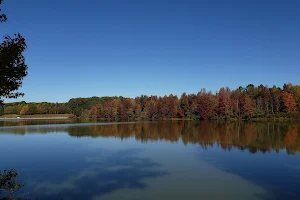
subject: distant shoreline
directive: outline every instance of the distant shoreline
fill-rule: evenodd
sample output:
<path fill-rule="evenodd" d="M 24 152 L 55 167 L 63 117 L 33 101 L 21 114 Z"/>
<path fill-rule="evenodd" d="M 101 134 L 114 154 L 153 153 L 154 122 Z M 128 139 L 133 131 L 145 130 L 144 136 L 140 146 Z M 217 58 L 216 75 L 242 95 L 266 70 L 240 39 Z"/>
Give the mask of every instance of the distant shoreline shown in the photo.
<path fill-rule="evenodd" d="M 0 116 L 0 120 L 49 120 L 53 120 L 82 119 L 93 119 L 91 118 L 83 118 L 77 117 L 71 114 L 47 114 L 27 115 L 22 115 L 8 114 L 10 115 L 6 115 Z M 277 121 L 275 122 L 284 121 L 296 121 L 300 119 L 291 118 L 277 117 L 269 118 L 265 118 L 260 118 L 241 119 L 235 118 L 230 119 L 226 120 L 222 119 L 207 120 L 210 121 L 225 121 L 229 122 L 240 121 L 264 122 Z M 150 120 L 151 121 L 200 121 L 198 120 L 187 119 L 179 118 L 170 118 L 170 119 Z M 137 120 L 130 120 L 128 121 L 134 122 L 145 121 L 140 119 L 135 119 Z M 101 121 L 107 121 L 102 119 L 97 119 Z"/>
<path fill-rule="evenodd" d="M 39 115 L 6 115 L 0 116 L 0 120 L 23 120 L 21 119 L 32 120 L 49 119 L 69 119 L 73 118 L 73 115 L 69 114 L 43 114 Z"/>
<path fill-rule="evenodd" d="M 55 119 L 70 119 L 72 118 L 64 117 L 55 117 L 57 118 L 53 117 L 52 118 L 48 117 L 50 118 L 0 118 L 0 120 L 39 120 L 44 119 L 42 120 L 46 119 L 44 120 Z"/>

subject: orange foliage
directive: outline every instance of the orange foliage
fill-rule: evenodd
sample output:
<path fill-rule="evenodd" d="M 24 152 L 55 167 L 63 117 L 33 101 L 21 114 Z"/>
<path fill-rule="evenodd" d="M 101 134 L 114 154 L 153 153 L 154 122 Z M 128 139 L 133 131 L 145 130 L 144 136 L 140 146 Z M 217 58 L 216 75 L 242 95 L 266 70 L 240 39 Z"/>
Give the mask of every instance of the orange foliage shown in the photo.
<path fill-rule="evenodd" d="M 96 106 L 93 106 L 89 111 L 89 115 L 93 118 L 99 118 L 100 116 L 100 112 L 99 114 L 98 110 Z"/>
<path fill-rule="evenodd" d="M 287 110 L 289 113 L 297 111 L 296 102 L 292 94 L 289 93 L 285 91 L 282 94 L 282 98 L 283 102 L 287 109 Z"/>

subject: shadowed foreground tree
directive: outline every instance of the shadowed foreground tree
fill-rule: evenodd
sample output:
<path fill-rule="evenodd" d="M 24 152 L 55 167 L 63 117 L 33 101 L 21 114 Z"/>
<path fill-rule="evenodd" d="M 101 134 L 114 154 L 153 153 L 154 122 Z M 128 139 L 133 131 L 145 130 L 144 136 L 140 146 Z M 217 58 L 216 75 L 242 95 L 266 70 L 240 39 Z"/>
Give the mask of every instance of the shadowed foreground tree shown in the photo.
<path fill-rule="evenodd" d="M 27 67 L 25 63 L 25 59 L 23 53 L 26 49 L 26 43 L 24 38 L 18 33 L 11 37 L 7 35 L 4 36 L 4 41 L 0 45 L 0 106 L 3 107 L 3 98 L 16 98 L 25 94 L 16 91 L 21 87 L 23 78 L 27 75 Z M 14 170 L 7 170 L 1 171 L 0 169 L 0 200 L 14 200 L 20 198 L 14 198 L 13 195 L 14 191 L 21 187 L 17 179 L 18 173 Z M 7 21 L 6 15 L 2 13 L 0 8 L 0 23 L 3 23 Z M 4 0 L 0 0 L 0 7 L 1 5 Z"/>
<path fill-rule="evenodd" d="M 14 192 L 23 186 L 19 183 L 18 179 L 18 173 L 13 169 L 10 170 L 5 170 L 1 171 L 0 169 L 0 200 L 21 200 L 21 198 L 17 198 L 13 197 Z"/>
<path fill-rule="evenodd" d="M 24 38 L 18 33 L 11 37 L 7 35 L 4 36 L 4 41 L 0 45 L 0 105 L 3 106 L 3 98 L 16 98 L 25 94 L 16 91 L 21 87 L 23 78 L 27 75 L 27 66 L 25 63 L 25 59 L 22 53 L 26 50 L 27 46 Z M 3 23 L 7 21 L 6 15 L 1 13 L 1 8 L 0 11 L 0 23 Z M 4 0 L 0 0 L 0 7 L 3 1 Z"/>

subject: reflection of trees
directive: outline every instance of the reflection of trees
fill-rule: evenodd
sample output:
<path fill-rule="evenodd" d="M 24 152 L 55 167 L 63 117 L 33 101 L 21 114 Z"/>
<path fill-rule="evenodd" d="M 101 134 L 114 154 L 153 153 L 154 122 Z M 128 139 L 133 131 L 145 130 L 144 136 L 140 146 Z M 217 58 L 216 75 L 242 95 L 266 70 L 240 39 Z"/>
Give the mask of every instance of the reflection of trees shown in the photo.
<path fill-rule="evenodd" d="M 35 126 L 31 127 L 29 126 L 25 126 L 23 127 L 18 127 L 0 128 L 0 134 L 3 133 L 16 134 L 20 135 L 24 135 L 28 133 L 33 133 L 42 134 L 53 133 L 62 132 L 66 130 L 66 127 L 52 126 L 46 127 L 48 126 L 40 126 L 42 127 Z"/>
<path fill-rule="evenodd" d="M 32 120 L 20 119 L 18 120 L 0 120 L 0 127 L 3 126 L 20 126 L 33 125 L 37 125 L 54 124 L 66 124 L 72 122 L 76 122 L 76 120 L 72 119 L 68 119 L 52 120 L 46 119 L 48 120 L 42 120 L 44 119 L 38 120 Z"/>
<path fill-rule="evenodd" d="M 248 122 L 222 123 L 206 121 L 197 122 L 193 121 L 162 121 L 164 122 L 150 123 L 120 124 L 116 124 L 104 126 L 98 126 L 98 125 L 82 127 L 71 127 L 67 129 L 69 135 L 79 137 L 87 136 L 96 137 L 114 137 L 124 139 L 134 137 L 135 139 L 143 142 L 165 140 L 165 141 L 176 142 L 181 139 L 184 144 L 200 144 L 205 150 L 214 144 L 220 145 L 222 149 L 229 150 L 234 147 L 242 150 L 248 148 L 250 152 L 254 153 L 258 151 L 265 152 L 272 150 L 286 149 L 288 153 L 294 154 L 300 151 L 300 140 L 298 139 L 299 129 L 299 125 L 291 125 L 283 123 L 254 123 Z"/>
<path fill-rule="evenodd" d="M 288 153 L 294 154 L 300 151 L 300 137 L 298 137 L 300 125 L 295 123 L 292 124 L 279 122 L 275 123 L 268 122 L 261 123 L 243 122 L 221 123 L 214 121 L 161 121 L 159 122 L 126 123 L 106 124 L 108 125 L 92 124 L 83 126 L 79 125 L 31 126 L 0 128 L 0 133 L 26 134 L 29 133 L 39 133 L 68 132 L 70 136 L 79 137 L 112 137 L 124 139 L 133 137 L 137 140 L 144 142 L 158 141 L 165 140 L 163 141 L 178 142 L 180 139 L 185 145 L 190 144 L 200 144 L 205 150 L 215 144 L 219 145 L 223 150 L 229 150 L 234 147 L 242 150 L 247 149 L 253 153 L 258 151 L 265 152 L 272 150 L 278 151 L 282 149 L 286 149 Z"/>
<path fill-rule="evenodd" d="M 297 152 L 298 149 L 299 151 L 299 147 L 297 148 L 298 129 L 297 127 L 289 127 L 284 139 L 284 143 L 286 147 L 288 150 L 289 151 L 293 152 Z"/>

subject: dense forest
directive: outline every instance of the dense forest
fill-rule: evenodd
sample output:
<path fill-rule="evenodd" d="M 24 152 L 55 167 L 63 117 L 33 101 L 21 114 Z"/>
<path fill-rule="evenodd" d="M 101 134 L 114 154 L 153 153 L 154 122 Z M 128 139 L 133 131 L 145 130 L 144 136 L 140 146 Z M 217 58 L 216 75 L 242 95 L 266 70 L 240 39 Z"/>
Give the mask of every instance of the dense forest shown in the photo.
<path fill-rule="evenodd" d="M 282 88 L 274 86 L 270 88 L 262 85 L 256 86 L 249 84 L 246 88 L 242 87 L 232 90 L 228 88 L 221 88 L 217 93 L 207 92 L 204 88 L 196 94 L 189 94 L 183 93 L 180 98 L 172 94 L 168 96 L 161 97 L 157 96 L 147 96 L 143 95 L 135 98 L 115 97 L 72 98 L 66 103 L 50 103 L 46 102 L 38 103 L 29 103 L 23 102 L 8 103 L 2 108 L 0 108 L 0 115 L 9 114 L 27 115 L 40 114 L 72 114 L 75 116 L 85 118 L 94 118 L 111 121 L 124 120 L 149 120 L 172 119 L 176 118 L 197 120 L 198 119 L 240 119 L 284 117 L 287 118 L 300 118 L 300 85 L 285 84 Z"/>

